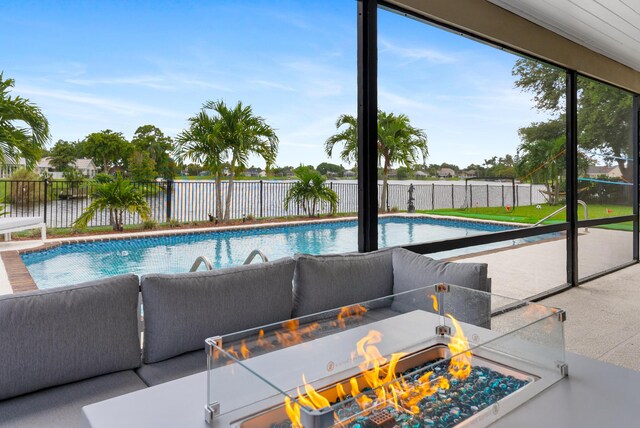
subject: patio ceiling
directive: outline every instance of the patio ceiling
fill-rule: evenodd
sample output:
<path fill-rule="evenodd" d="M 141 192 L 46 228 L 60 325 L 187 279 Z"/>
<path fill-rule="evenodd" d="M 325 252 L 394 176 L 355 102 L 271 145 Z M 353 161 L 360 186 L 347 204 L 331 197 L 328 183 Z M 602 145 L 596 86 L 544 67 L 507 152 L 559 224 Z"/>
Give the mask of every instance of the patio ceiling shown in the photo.
<path fill-rule="evenodd" d="M 640 1 L 636 0 L 488 0 L 492 3 L 569 39 L 592 50 L 634 69 L 640 72 Z"/>

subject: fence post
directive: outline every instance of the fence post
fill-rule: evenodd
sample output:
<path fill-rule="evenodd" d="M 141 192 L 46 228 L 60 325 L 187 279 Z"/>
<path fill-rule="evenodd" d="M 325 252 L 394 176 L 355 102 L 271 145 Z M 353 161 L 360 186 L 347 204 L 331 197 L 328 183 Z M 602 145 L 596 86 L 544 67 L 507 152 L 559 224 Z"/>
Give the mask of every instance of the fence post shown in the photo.
<path fill-rule="evenodd" d="M 432 183 L 432 190 L 431 195 L 432 205 L 432 209 L 435 210 L 435 183 Z"/>
<path fill-rule="evenodd" d="M 262 218 L 264 217 L 263 212 L 263 180 L 260 180 L 259 195 L 259 217 Z"/>
<path fill-rule="evenodd" d="M 530 204 L 528 205 L 533 205 L 532 197 L 533 193 L 533 187 L 532 189 L 533 183 L 530 183 L 530 187 L 529 185 L 530 191 Z"/>
<path fill-rule="evenodd" d="M 48 199 L 47 195 L 48 191 L 48 180 L 46 177 L 44 180 L 44 211 L 43 216 L 45 225 L 47 222 L 47 205 Z"/>
<path fill-rule="evenodd" d="M 451 202 L 452 200 L 451 208 L 454 209 L 455 209 L 454 202 L 454 184 L 451 184 Z"/>
<path fill-rule="evenodd" d="M 502 184 L 501 187 L 501 198 L 502 202 L 501 206 L 504 207 L 505 205 L 504 188 L 504 184 Z"/>
<path fill-rule="evenodd" d="M 489 207 L 490 205 L 489 189 L 490 189 L 488 184 L 486 185 L 487 193 L 487 202 L 486 206 Z"/>
<path fill-rule="evenodd" d="M 173 185 L 173 181 L 174 180 L 171 179 L 167 180 L 166 205 L 166 222 L 170 222 L 172 215 L 172 201 Z"/>
<path fill-rule="evenodd" d="M 473 185 L 470 185 L 469 188 L 469 208 L 473 208 Z"/>

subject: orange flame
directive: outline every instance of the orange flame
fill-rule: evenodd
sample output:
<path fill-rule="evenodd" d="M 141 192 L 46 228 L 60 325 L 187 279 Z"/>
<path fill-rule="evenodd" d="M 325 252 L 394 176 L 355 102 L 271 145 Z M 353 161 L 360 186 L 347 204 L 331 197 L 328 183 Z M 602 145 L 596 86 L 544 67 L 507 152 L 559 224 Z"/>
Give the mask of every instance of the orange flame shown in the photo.
<path fill-rule="evenodd" d="M 453 356 L 449 366 L 449 373 L 456 378 L 463 380 L 467 378 L 471 372 L 471 362 L 472 354 L 470 350 L 467 338 L 465 337 L 461 327 L 456 319 L 449 314 L 446 314 L 452 321 L 456 330 L 454 336 L 452 336 L 448 347 Z"/>
<path fill-rule="evenodd" d="M 241 356 L 242 354 L 243 359 L 245 359 L 249 358 L 251 354 L 245 343 L 245 340 L 242 340 L 240 348 Z"/>
<path fill-rule="evenodd" d="M 433 303 L 433 308 L 435 312 L 438 312 L 438 303 L 437 298 L 436 296 L 432 294 L 430 297 L 432 299 Z"/>
<path fill-rule="evenodd" d="M 276 331 L 275 334 L 279 343 L 285 347 L 303 343 L 304 336 L 310 337 L 312 332 L 319 328 L 321 326 L 316 322 L 302 328 L 299 328 L 299 319 L 293 319 L 285 322 L 281 325 L 288 331 L 282 332 Z"/>
<path fill-rule="evenodd" d="M 450 388 L 449 380 L 442 376 L 432 379 L 433 372 L 424 373 L 417 381 L 407 383 L 404 378 L 397 378 L 396 365 L 406 353 L 393 353 L 388 361 L 380 352 L 376 345 L 382 341 L 382 334 L 375 330 L 370 330 L 367 335 L 357 342 L 355 353 L 352 353 L 352 361 L 356 355 L 362 357 L 362 362 L 357 366 L 361 369 L 360 377 L 352 377 L 347 384 L 337 383 L 334 390 L 340 402 L 350 395 L 363 411 L 368 409 L 375 403 L 391 403 L 398 412 L 401 407 L 415 414 L 420 412 L 418 404 L 421 400 L 434 394 L 440 390 L 446 390 Z M 450 362 L 448 371 L 456 379 L 466 379 L 471 371 L 471 362 L 472 354 L 467 340 L 458 321 L 449 314 L 445 314 L 454 322 L 455 334 L 448 345 L 449 349 L 453 356 Z M 291 404 L 287 397 L 285 401 L 286 410 L 294 428 L 300 428 L 300 405 L 314 409 L 322 409 L 331 405 L 328 399 L 319 393 L 308 383 L 302 375 L 304 393 L 297 387 L 297 403 Z M 364 394 L 358 380 L 364 381 L 369 390 Z M 297 324 L 289 323 L 290 332 L 297 331 Z M 436 311 L 437 309 L 437 299 L 431 295 Z M 336 423 L 342 427 L 342 423 L 337 418 Z M 345 390 L 345 386 L 349 386 L 349 395 Z"/>
<path fill-rule="evenodd" d="M 300 407 L 298 403 L 294 403 L 292 404 L 290 399 L 287 395 L 284 400 L 285 402 L 285 409 L 288 416 L 292 424 L 292 428 L 303 428 L 301 422 L 300 411 Z"/>
<path fill-rule="evenodd" d="M 342 329 L 346 328 L 346 321 L 345 323 L 346 318 L 356 317 L 360 317 L 365 314 L 368 310 L 364 306 L 360 305 L 350 306 L 341 308 L 339 313 L 337 317 L 336 324 Z"/>
<path fill-rule="evenodd" d="M 235 346 L 230 346 L 230 347 L 226 349 L 227 353 L 231 355 L 236 359 L 240 359 L 240 356 L 236 351 L 234 347 Z"/>
<path fill-rule="evenodd" d="M 259 337 L 258 335 L 257 343 L 258 347 L 260 347 L 266 349 L 272 349 L 276 347 L 269 341 L 264 338 L 265 334 L 263 329 L 262 328 L 259 332 Z"/>

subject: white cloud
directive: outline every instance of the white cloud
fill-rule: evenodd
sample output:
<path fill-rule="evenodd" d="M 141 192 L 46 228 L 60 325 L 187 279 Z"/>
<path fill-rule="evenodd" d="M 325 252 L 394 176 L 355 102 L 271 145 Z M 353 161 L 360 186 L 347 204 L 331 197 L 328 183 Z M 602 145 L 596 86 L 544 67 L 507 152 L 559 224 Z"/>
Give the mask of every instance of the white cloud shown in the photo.
<path fill-rule="evenodd" d="M 98 96 L 91 94 L 61 90 L 55 90 L 26 86 L 20 86 L 19 91 L 20 93 L 39 97 L 58 100 L 68 105 L 79 105 L 90 106 L 126 116 L 134 116 L 142 114 L 150 114 L 168 117 L 184 117 L 184 115 L 174 111 L 166 110 L 142 104 L 126 101 L 116 100 Z"/>
<path fill-rule="evenodd" d="M 173 90 L 175 87 L 163 83 L 164 79 L 158 76 L 132 76 L 130 77 L 109 78 L 87 79 L 67 79 L 65 82 L 82 86 L 116 85 L 128 85 L 145 87 L 164 90 Z"/>
<path fill-rule="evenodd" d="M 145 75 L 141 76 L 128 76 L 108 78 L 80 79 L 75 78 L 65 80 L 65 82 L 83 86 L 120 85 L 143 87 L 154 89 L 173 91 L 182 90 L 186 87 L 195 87 L 220 90 L 223 91 L 231 91 L 228 87 L 214 83 L 209 82 L 205 80 L 182 76 L 174 75 Z"/>
<path fill-rule="evenodd" d="M 294 91 L 293 87 L 281 83 L 264 80 L 259 79 L 255 79 L 253 80 L 249 80 L 249 83 L 252 84 L 268 88 L 278 89 L 284 91 Z"/>
<path fill-rule="evenodd" d="M 422 60 L 435 64 L 446 64 L 456 62 L 457 58 L 451 55 L 437 50 L 417 47 L 402 47 L 392 43 L 384 38 L 380 38 L 379 43 L 380 52 L 388 52 L 399 57 L 406 59 L 408 64 L 409 63 Z"/>
<path fill-rule="evenodd" d="M 409 113 L 407 110 L 414 109 L 425 111 L 437 111 L 439 107 L 409 98 L 410 97 L 403 96 L 396 93 L 392 93 L 383 89 L 379 89 L 378 93 L 379 101 L 379 105 L 381 109 L 390 111 L 401 110 L 404 112 Z"/>

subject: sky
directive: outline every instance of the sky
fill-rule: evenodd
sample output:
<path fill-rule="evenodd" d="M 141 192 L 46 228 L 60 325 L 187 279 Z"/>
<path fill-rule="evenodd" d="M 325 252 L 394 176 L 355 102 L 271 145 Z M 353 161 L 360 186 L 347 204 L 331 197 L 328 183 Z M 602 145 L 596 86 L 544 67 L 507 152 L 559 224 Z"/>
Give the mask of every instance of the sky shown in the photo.
<path fill-rule="evenodd" d="M 12 94 L 23 96 L 40 106 L 50 123 L 53 143 L 59 139 L 74 141 L 105 128 L 120 132 L 130 140 L 138 126 L 152 123 L 172 138 L 188 126 L 188 117 L 195 115 L 207 100 L 223 100 L 232 105 L 241 100 L 276 129 L 280 142 L 277 166 L 341 162 L 336 156 L 329 160 L 324 151 L 324 141 L 336 131 L 335 122 L 340 114 L 357 114 L 356 57 L 356 0 L 233 0 L 191 1 L 181 0 L 129 1 L 3 0 L 0 18 L 0 40 L 4 41 L 0 56 L 0 71 L 17 82 Z M 482 164 L 484 159 L 516 153 L 519 128 L 547 118 L 534 110 L 530 95 L 515 88 L 511 71 L 517 56 L 387 11 L 379 10 L 379 108 L 388 112 L 408 114 L 412 124 L 427 132 L 430 155 L 426 163 Z M 263 167 L 263 162 L 252 157 L 251 163 Z"/>

